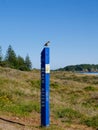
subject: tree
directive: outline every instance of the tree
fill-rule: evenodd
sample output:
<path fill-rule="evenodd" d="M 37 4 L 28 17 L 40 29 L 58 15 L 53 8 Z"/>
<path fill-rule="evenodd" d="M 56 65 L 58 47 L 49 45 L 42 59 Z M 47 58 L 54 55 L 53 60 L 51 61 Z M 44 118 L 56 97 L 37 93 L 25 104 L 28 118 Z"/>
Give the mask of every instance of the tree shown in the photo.
<path fill-rule="evenodd" d="M 3 59 L 2 54 L 2 49 L 0 45 L 0 63 L 1 63 Z"/>
<path fill-rule="evenodd" d="M 16 68 L 17 62 L 17 58 L 15 52 L 12 47 L 10 44 L 6 53 L 5 61 L 6 61 L 8 67 L 15 68 Z"/>
<path fill-rule="evenodd" d="M 25 61 L 24 60 L 20 55 L 19 57 L 18 55 L 17 60 L 18 67 L 22 65 L 24 65 Z"/>
<path fill-rule="evenodd" d="M 19 56 L 17 58 L 16 54 L 11 45 L 9 45 L 7 51 L 6 50 L 6 55 L 3 61 L 2 53 L 2 49 L 0 46 L 0 66 L 4 67 L 8 67 L 21 70 L 23 71 L 27 71 L 31 70 L 32 66 L 32 64 L 30 60 L 29 55 L 26 56 L 25 61 L 23 57 Z"/>
<path fill-rule="evenodd" d="M 29 71 L 30 70 L 32 69 L 32 64 L 30 60 L 29 55 L 27 55 L 25 59 L 25 64 Z"/>
<path fill-rule="evenodd" d="M 24 58 L 23 58 L 20 56 L 18 56 L 17 59 L 17 69 L 18 69 L 23 71 L 28 69 L 26 68 Z"/>

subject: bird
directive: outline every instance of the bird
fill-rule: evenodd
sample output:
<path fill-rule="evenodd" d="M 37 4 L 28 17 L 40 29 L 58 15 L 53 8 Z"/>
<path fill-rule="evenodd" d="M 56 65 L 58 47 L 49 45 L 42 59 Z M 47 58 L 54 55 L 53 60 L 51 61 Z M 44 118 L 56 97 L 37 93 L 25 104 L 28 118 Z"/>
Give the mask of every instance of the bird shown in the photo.
<path fill-rule="evenodd" d="M 48 46 L 50 42 L 51 41 L 49 41 L 45 43 L 44 46 Z"/>

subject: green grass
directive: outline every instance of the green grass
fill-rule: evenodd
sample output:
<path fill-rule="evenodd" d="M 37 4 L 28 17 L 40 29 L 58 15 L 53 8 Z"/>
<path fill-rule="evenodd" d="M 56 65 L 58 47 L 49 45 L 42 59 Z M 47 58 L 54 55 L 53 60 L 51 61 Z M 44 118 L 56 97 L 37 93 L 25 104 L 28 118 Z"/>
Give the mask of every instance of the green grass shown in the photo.
<path fill-rule="evenodd" d="M 40 80 L 31 80 L 30 82 L 32 87 L 35 88 L 40 88 Z"/>
<path fill-rule="evenodd" d="M 92 86 L 88 86 L 83 89 L 86 91 L 96 91 L 96 88 Z"/>
<path fill-rule="evenodd" d="M 90 127 L 94 127 L 94 128 L 98 129 L 98 115 L 94 116 L 90 118 L 89 116 L 88 118 L 84 120 L 84 124 L 85 124 Z"/>
<path fill-rule="evenodd" d="M 53 88 L 57 88 L 56 89 L 60 87 L 58 83 L 56 82 L 54 82 L 49 85 Z"/>
<path fill-rule="evenodd" d="M 64 129 L 60 127 L 56 124 L 52 124 L 48 127 L 39 127 L 40 130 L 64 130 Z"/>
<path fill-rule="evenodd" d="M 17 116 L 17 115 L 21 116 L 28 115 L 33 111 L 35 111 L 39 113 L 40 111 L 40 104 L 38 102 L 34 101 L 30 102 L 32 101 L 25 102 L 25 100 L 21 101 L 21 99 L 19 102 L 19 99 L 13 101 L 13 99 L 12 99 L 7 96 L 4 96 L 0 97 L 0 109 L 1 111 L 10 112 Z"/>
<path fill-rule="evenodd" d="M 61 118 L 63 122 L 68 122 L 69 123 L 76 122 L 80 120 L 81 120 L 82 116 L 82 114 L 81 113 L 77 111 L 72 109 L 73 108 L 58 108 L 60 109 L 56 110 L 56 113 L 55 111 L 57 118 Z"/>
<path fill-rule="evenodd" d="M 35 103 L 31 103 L 23 104 L 24 103 L 20 104 L 21 105 L 17 104 L 19 105 L 13 104 L 9 106 L 10 105 L 6 105 L 1 109 L 5 111 L 6 110 L 8 112 L 10 112 L 14 114 L 14 115 L 23 116 L 28 115 L 33 111 L 39 112 L 39 105 Z"/>

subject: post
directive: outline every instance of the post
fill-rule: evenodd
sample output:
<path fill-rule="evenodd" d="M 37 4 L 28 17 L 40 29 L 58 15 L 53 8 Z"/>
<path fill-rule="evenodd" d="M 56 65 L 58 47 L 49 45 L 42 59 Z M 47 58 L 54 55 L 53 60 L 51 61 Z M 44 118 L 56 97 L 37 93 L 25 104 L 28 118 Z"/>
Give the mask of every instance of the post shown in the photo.
<path fill-rule="evenodd" d="M 48 46 L 46 48 L 45 46 L 41 53 L 41 126 L 49 126 L 50 124 L 50 106 L 49 101 L 50 103 L 49 99 L 50 93 L 50 86 L 49 88 L 50 84 L 50 62 L 49 64 L 50 60 L 50 56 L 49 52 L 50 54 L 50 50 Z"/>

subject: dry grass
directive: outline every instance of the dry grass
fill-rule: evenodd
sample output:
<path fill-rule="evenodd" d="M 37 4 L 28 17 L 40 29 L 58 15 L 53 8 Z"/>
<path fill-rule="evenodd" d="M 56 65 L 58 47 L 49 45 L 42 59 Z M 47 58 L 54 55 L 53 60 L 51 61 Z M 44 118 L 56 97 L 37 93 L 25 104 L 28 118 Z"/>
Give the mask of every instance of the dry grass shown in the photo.
<path fill-rule="evenodd" d="M 98 114 L 98 76 L 92 76 L 65 72 L 51 72 L 50 94 L 51 117 L 51 124 L 49 128 L 46 129 L 48 130 L 93 130 L 98 128 L 98 118 L 97 120 Z M 36 70 L 34 70 L 30 72 L 22 72 L 17 70 L 6 68 L 0 68 L 0 115 L 6 118 L 26 124 L 26 128 L 32 130 L 46 130 L 45 128 L 41 128 L 40 125 L 40 71 Z"/>

